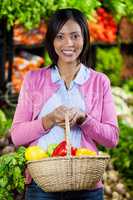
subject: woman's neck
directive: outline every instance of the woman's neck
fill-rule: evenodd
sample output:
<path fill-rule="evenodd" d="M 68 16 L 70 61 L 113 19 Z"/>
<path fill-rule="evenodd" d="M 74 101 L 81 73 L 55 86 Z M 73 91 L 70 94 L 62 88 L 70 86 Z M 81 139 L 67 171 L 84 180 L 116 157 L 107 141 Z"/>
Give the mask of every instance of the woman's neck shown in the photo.
<path fill-rule="evenodd" d="M 70 82 L 74 79 L 80 68 L 80 66 L 81 64 L 76 62 L 74 63 L 62 63 L 58 62 L 58 67 L 61 78 L 66 82 Z"/>

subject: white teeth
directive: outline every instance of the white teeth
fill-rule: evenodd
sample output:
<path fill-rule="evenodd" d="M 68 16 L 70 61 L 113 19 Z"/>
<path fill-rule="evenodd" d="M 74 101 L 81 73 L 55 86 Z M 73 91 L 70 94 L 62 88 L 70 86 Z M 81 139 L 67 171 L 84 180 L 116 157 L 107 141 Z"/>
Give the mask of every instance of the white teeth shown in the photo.
<path fill-rule="evenodd" d="M 71 49 L 64 49 L 61 51 L 69 51 L 73 52 L 75 50 Z"/>
<path fill-rule="evenodd" d="M 73 50 L 62 50 L 63 53 L 69 55 L 67 54 L 71 54 L 75 51 Z"/>

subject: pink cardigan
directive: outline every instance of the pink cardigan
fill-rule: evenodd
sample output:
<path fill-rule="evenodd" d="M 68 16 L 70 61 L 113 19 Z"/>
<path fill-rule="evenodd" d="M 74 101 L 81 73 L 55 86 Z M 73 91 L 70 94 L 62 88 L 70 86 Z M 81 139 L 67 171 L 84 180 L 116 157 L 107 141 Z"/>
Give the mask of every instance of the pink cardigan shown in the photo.
<path fill-rule="evenodd" d="M 102 73 L 90 69 L 90 76 L 84 84 L 79 86 L 80 91 L 83 96 L 85 101 L 87 117 L 83 124 L 80 126 L 83 133 L 81 137 L 81 146 L 94 150 L 98 153 L 97 144 L 103 145 L 108 148 L 116 147 L 119 139 L 119 130 L 113 101 L 111 93 L 110 82 L 106 75 Z M 38 139 L 44 134 L 47 134 L 49 130 L 45 130 L 42 125 L 42 119 L 36 119 L 43 106 L 52 95 L 59 87 L 58 83 L 53 83 L 51 79 L 51 68 L 42 68 L 37 71 L 29 71 L 25 77 L 21 91 L 19 96 L 18 103 L 14 117 L 12 126 L 11 131 L 11 135 L 13 143 L 17 146 L 23 145 L 25 146 L 32 145 L 36 144 Z M 26 183 L 31 183 L 31 178 L 26 170 Z M 101 180 L 96 187 L 102 187 Z"/>

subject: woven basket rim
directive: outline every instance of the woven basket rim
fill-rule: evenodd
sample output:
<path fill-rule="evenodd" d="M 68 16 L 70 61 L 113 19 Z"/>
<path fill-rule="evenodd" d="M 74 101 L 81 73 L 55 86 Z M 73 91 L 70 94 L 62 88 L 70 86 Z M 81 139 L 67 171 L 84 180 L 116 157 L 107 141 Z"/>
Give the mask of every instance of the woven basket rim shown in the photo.
<path fill-rule="evenodd" d="M 98 155 L 92 156 L 91 155 L 87 156 L 79 156 L 81 157 L 77 156 L 73 156 L 67 157 L 68 156 L 59 157 L 61 156 L 55 157 L 49 157 L 38 160 L 31 161 L 27 161 L 27 164 L 33 163 L 37 163 L 45 161 L 46 161 L 61 160 L 59 161 L 64 160 L 79 160 L 83 159 L 81 160 L 90 159 L 95 159 L 93 160 L 100 159 L 109 159 L 110 157 L 110 155 L 106 154 L 102 155 Z"/>

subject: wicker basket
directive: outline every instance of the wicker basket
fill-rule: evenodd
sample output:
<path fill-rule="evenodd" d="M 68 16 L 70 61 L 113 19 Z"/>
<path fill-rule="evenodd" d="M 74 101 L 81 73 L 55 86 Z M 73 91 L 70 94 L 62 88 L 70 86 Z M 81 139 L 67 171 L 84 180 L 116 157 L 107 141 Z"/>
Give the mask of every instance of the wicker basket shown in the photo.
<path fill-rule="evenodd" d="M 65 157 L 53 157 L 47 158 L 40 160 L 34 161 L 30 161 L 27 163 L 29 171 L 31 175 L 34 180 L 43 190 L 47 192 L 70 191 L 90 189 L 93 189 L 98 181 L 101 180 L 106 167 L 107 163 L 109 159 L 109 155 L 103 154 L 104 155 L 90 156 L 85 156 L 79 157 L 75 156 L 71 156 L 70 153 L 71 146 L 69 142 L 69 135 L 70 131 L 69 122 L 67 115 L 66 116 L 66 130 L 67 152 L 67 156 Z"/>

